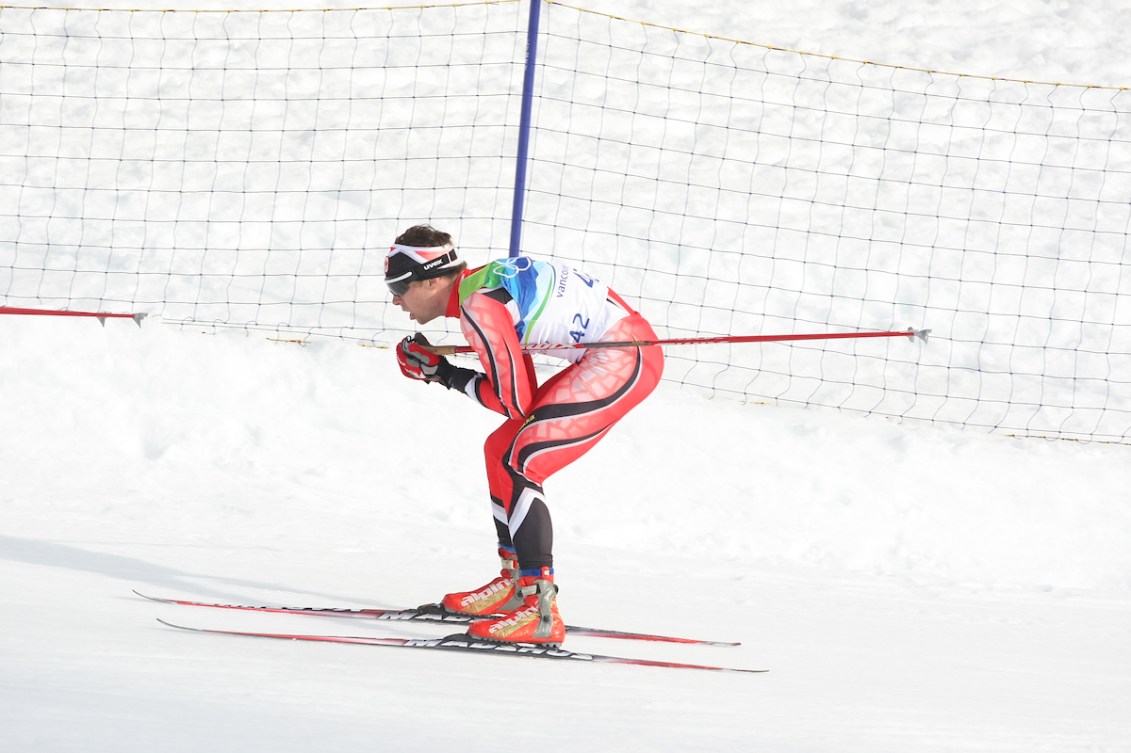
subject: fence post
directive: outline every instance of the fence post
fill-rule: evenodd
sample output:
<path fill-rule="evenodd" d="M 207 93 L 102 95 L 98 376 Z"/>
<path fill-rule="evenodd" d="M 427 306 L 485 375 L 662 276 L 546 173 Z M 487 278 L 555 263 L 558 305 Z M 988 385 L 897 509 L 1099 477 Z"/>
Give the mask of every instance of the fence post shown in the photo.
<path fill-rule="evenodd" d="M 520 116 L 519 135 L 516 157 L 516 164 L 509 253 L 511 257 L 519 256 L 523 214 L 532 107 L 532 101 L 534 81 L 534 71 L 537 55 L 537 43 L 541 4 L 541 0 L 530 0 L 527 43 Z"/>

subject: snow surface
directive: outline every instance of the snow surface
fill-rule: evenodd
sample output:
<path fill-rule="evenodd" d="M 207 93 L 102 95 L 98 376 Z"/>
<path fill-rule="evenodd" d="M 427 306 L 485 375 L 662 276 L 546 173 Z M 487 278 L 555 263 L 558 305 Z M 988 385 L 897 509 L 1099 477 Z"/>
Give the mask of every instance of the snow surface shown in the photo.
<path fill-rule="evenodd" d="M 487 580 L 496 565 L 479 447 L 498 419 L 465 399 L 402 379 L 388 350 L 329 342 L 301 347 L 233 333 L 206 335 L 146 325 L 0 316 L 0 745 L 0 751 L 271 751 L 472 749 L 670 751 L 1131 751 L 1131 454 L 1126 446 L 1028 440 L 830 412 L 702 400 L 665 385 L 592 452 L 546 485 L 555 519 L 562 612 L 569 623 L 742 640 L 742 648 L 666 646 L 571 638 L 572 649 L 770 669 L 766 675 L 733 675 L 608 666 L 582 666 L 185 634 L 158 625 L 155 617 L 201 626 L 431 637 L 435 627 L 197 610 L 145 602 L 129 591 L 247 602 L 376 607 L 410 605 Z M 588 3 L 588 7 L 786 46 L 973 73 L 1125 84 L 1128 12 L 1114 3 L 938 4 L 924 0 L 897 5 L 807 1 L 762 9 L 731 2 L 703 10 L 669 2 Z"/>

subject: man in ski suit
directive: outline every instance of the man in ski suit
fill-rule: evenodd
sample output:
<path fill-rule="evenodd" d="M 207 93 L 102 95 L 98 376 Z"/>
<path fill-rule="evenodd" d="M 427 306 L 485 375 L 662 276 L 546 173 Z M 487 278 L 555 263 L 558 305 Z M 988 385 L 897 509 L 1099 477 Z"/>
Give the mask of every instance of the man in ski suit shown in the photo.
<path fill-rule="evenodd" d="M 462 333 L 478 356 L 484 371 L 456 367 L 431 351 L 422 334 L 404 338 L 395 349 L 403 375 L 456 390 L 505 417 L 504 423 L 486 439 L 485 450 L 487 476 L 503 569 L 498 578 L 475 590 L 446 594 L 441 604 L 449 610 L 484 617 L 473 622 L 468 631 L 478 638 L 503 641 L 560 645 L 566 632 L 557 607 L 552 552 L 552 526 L 543 490 L 544 480 L 591 449 L 617 421 L 655 389 L 663 371 L 663 351 L 656 345 L 539 351 L 572 363 L 539 385 L 530 356 L 522 351 L 524 346 L 655 340 L 652 327 L 605 284 L 569 266 L 521 257 L 502 259 L 471 271 L 459 260 L 450 235 L 423 224 L 400 234 L 386 257 L 385 278 L 395 303 L 420 325 L 442 316 L 459 318 Z"/>

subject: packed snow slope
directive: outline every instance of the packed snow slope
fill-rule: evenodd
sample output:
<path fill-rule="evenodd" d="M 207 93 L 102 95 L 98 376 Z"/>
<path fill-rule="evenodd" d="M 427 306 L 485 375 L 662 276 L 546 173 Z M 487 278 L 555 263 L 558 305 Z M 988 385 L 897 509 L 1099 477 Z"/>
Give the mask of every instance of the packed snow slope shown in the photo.
<path fill-rule="evenodd" d="M 461 396 L 402 379 L 390 351 L 336 343 L 302 346 L 231 334 L 205 335 L 160 325 L 1 317 L 0 584 L 6 603 L 0 626 L 0 749 L 16 751 L 303 751 L 360 746 L 383 751 L 507 744 L 548 750 L 1023 751 L 1128 750 L 1131 643 L 1131 467 L 1126 446 L 1026 440 L 833 413 L 705 400 L 664 386 L 588 456 L 549 481 L 563 614 L 571 623 L 742 640 L 736 649 L 652 645 L 574 638 L 568 648 L 772 670 L 767 675 L 733 675 L 611 666 L 580 666 L 196 635 L 163 628 L 155 616 L 190 625 L 434 637 L 435 627 L 220 612 L 145 603 L 130 591 L 251 602 L 352 606 L 409 606 L 489 579 L 496 564 L 479 446 L 497 419 Z"/>

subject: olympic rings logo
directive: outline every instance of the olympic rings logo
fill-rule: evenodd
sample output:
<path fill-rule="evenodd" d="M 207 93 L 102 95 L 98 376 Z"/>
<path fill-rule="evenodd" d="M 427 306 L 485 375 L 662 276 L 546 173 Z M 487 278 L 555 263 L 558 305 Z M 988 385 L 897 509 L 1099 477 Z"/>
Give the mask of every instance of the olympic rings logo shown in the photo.
<path fill-rule="evenodd" d="M 504 260 L 500 260 L 495 263 L 495 271 L 501 277 L 509 279 L 514 279 L 521 273 L 527 271 L 532 267 L 534 263 L 532 259 L 528 257 L 511 257 Z"/>

